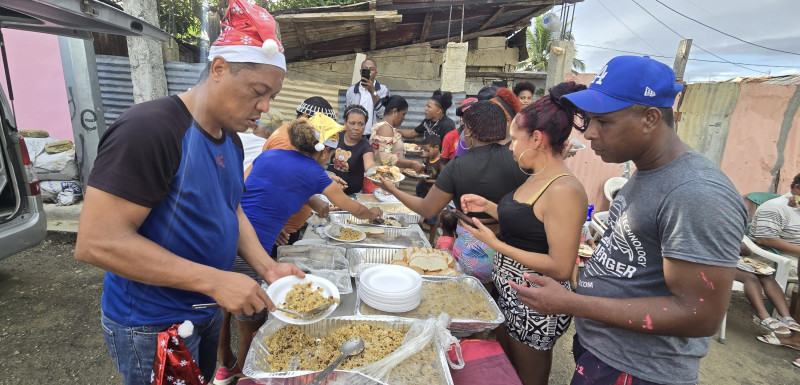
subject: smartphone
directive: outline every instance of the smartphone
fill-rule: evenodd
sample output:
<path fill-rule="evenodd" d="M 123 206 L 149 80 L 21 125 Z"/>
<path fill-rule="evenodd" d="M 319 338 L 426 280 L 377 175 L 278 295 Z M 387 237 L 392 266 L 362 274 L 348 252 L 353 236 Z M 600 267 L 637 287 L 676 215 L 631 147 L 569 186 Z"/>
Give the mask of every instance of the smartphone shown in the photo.
<path fill-rule="evenodd" d="M 366 68 L 362 68 L 361 71 L 361 75 L 362 79 L 369 79 L 371 74 L 371 73 L 370 69 Z"/>
<path fill-rule="evenodd" d="M 451 213 L 457 218 L 465 223 L 470 226 L 477 229 L 478 227 L 473 223 L 471 218 L 460 212 L 456 210 L 452 210 L 449 206 L 446 206 L 446 210 Z"/>

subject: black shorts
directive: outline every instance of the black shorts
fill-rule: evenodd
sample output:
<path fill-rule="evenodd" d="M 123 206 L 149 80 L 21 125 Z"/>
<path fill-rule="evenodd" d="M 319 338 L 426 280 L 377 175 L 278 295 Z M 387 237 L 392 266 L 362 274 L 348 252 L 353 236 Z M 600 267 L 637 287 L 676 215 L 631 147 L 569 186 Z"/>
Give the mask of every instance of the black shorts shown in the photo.
<path fill-rule="evenodd" d="M 570 385 L 656 385 L 656 383 L 636 378 L 632 375 L 620 371 L 608 365 L 595 356 L 581 345 L 577 334 L 574 335 L 573 342 L 573 354 L 576 364 L 576 368 Z"/>

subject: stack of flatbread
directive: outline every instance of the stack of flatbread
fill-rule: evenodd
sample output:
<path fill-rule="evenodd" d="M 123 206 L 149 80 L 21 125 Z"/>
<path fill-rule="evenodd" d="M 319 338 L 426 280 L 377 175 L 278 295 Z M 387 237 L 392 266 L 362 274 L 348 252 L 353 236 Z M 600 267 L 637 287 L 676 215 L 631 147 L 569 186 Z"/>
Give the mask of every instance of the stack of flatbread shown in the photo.
<path fill-rule="evenodd" d="M 589 245 L 585 244 L 581 244 L 579 247 L 578 251 L 578 255 L 582 257 L 590 257 L 592 256 L 594 251 Z"/>
<path fill-rule="evenodd" d="M 755 273 L 763 275 L 769 275 L 773 274 L 776 270 L 771 266 L 767 263 L 763 261 L 759 258 L 759 259 L 748 257 L 744 257 L 746 258 L 742 258 L 741 262 L 753 269 Z M 749 268 L 745 269 L 746 270 L 750 270 Z"/>
<path fill-rule="evenodd" d="M 452 255 L 447 251 L 429 248 L 410 247 L 396 251 L 392 257 L 391 264 L 409 267 L 422 275 L 449 276 L 457 276 L 459 275 L 454 268 L 454 260 Z"/>

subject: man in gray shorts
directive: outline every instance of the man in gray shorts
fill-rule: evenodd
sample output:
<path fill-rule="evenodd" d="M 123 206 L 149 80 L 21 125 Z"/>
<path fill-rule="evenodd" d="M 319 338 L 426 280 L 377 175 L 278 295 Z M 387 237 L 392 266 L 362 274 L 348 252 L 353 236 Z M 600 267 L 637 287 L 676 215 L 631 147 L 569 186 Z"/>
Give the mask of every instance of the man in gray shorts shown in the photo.
<path fill-rule="evenodd" d="M 564 96 L 561 102 L 573 104 L 585 112 L 590 121 L 584 134 L 595 153 L 608 163 L 622 163 L 631 159 L 637 170 L 611 203 L 607 229 L 579 281 L 577 293 L 569 292 L 550 278 L 539 276 L 526 277 L 534 286 L 513 285 L 524 303 L 542 314 L 573 314 L 576 318 L 576 335 L 573 350 L 577 366 L 571 384 L 650 384 L 693 384 L 697 382 L 701 358 L 707 353 L 711 335 L 715 334 L 728 306 L 738 253 L 746 223 L 746 211 L 741 197 L 730 181 L 713 163 L 681 141 L 674 129 L 672 105 L 682 86 L 675 83 L 675 74 L 668 66 L 646 57 L 621 56 L 611 60 L 596 77 L 588 89 Z"/>

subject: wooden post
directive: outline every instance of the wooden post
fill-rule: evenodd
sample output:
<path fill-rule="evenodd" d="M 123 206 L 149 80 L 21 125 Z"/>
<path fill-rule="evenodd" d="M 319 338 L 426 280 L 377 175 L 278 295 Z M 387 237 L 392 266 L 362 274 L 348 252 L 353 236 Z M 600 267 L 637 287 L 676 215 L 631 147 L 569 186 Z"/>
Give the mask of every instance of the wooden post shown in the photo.
<path fill-rule="evenodd" d="M 676 75 L 676 81 L 679 83 L 683 83 L 683 79 L 692 44 L 693 39 L 685 39 L 680 42 L 678 50 L 674 62 L 673 69 Z"/>
<path fill-rule="evenodd" d="M 355 59 L 353 74 L 351 82 L 351 84 L 354 84 L 361 81 L 361 76 L 360 72 L 362 63 L 366 59 L 366 55 L 362 53 L 357 53 Z"/>
<path fill-rule="evenodd" d="M 674 61 L 673 69 L 676 75 L 676 82 L 684 85 L 684 89 L 680 92 L 674 114 L 674 128 L 677 133 L 678 130 L 678 124 L 681 119 L 681 113 L 680 109 L 686 89 L 687 84 L 683 81 L 686 66 L 687 64 L 692 44 L 692 39 L 686 39 L 681 41 Z"/>

